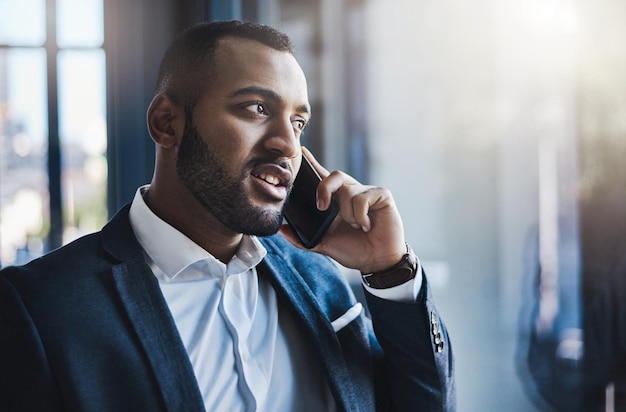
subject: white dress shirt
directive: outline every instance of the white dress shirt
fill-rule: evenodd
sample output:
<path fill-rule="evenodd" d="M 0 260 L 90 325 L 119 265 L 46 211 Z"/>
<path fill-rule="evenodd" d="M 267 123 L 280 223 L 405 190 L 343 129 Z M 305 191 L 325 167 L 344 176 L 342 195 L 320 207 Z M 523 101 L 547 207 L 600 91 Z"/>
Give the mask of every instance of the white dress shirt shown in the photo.
<path fill-rule="evenodd" d="M 190 359 L 207 411 L 335 411 L 335 403 L 324 376 L 306 348 L 306 344 L 289 312 L 279 309 L 275 292 L 267 280 L 258 276 L 256 268 L 266 254 L 266 250 L 254 236 L 244 236 L 237 252 L 228 264 L 221 262 L 180 232 L 156 216 L 145 203 L 142 195 L 150 186 L 139 187 L 131 206 L 130 219 L 132 228 L 143 249 L 146 260 L 158 281 Z M 382 298 L 413 302 L 421 286 L 421 276 L 416 276 L 416 281 L 385 290 L 366 288 L 372 293 Z M 337 331 L 359 315 L 362 307 L 359 303 L 343 316 L 332 322 Z"/>
<path fill-rule="evenodd" d="M 336 408 L 325 378 L 308 352 L 304 341 L 288 311 L 279 311 L 275 292 L 267 280 L 258 277 L 255 267 L 265 256 L 266 250 L 255 237 L 245 236 L 236 254 L 228 264 L 222 263 L 181 233 L 157 217 L 146 205 L 141 194 L 146 187 L 139 189 L 131 205 L 130 218 L 133 230 L 144 250 L 147 261 L 158 281 L 190 359 L 207 411 L 331 411 Z"/>

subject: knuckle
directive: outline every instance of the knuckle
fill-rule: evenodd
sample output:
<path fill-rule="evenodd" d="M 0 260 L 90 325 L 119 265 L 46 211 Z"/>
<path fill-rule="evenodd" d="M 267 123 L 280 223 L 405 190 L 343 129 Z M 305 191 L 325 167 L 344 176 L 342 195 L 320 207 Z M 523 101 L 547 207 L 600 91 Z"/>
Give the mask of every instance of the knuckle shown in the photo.
<path fill-rule="evenodd" d="M 335 178 L 341 178 L 346 175 L 345 174 L 345 173 L 339 170 L 335 170 L 331 172 L 330 175 L 331 176 Z"/>
<path fill-rule="evenodd" d="M 355 210 L 359 210 L 359 211 L 365 208 L 368 203 L 368 199 L 364 195 L 360 194 L 353 197 L 352 198 L 352 205 Z"/>

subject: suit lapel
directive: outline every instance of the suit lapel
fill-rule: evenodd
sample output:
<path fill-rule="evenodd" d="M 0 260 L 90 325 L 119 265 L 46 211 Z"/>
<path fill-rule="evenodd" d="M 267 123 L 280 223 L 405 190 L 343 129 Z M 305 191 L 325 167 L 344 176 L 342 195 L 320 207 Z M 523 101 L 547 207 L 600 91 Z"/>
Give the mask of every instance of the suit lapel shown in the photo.
<path fill-rule="evenodd" d="M 136 333 L 160 388 L 167 411 L 204 411 L 204 405 L 194 372 L 176 326 L 159 287 L 158 282 L 145 262 L 142 250 L 135 237 L 128 218 L 129 206 L 125 206 L 102 230 L 103 247 L 119 262 L 112 267 L 112 274 L 121 302 Z"/>
<path fill-rule="evenodd" d="M 268 247 L 268 254 L 262 264 L 258 266 L 259 274 L 269 279 L 278 296 L 289 308 L 293 310 L 302 327 L 308 341 L 312 343 L 311 348 L 322 362 L 324 371 L 328 379 L 328 383 L 337 403 L 338 410 L 358 410 L 358 401 L 352 387 L 349 383 L 351 379 L 348 369 L 342 354 L 342 348 L 329 320 L 324 316 L 323 312 L 313 294 L 297 272 L 282 256 L 276 255 Z"/>
<path fill-rule="evenodd" d="M 174 322 L 159 288 L 156 280 L 144 262 L 130 261 L 113 267 L 113 276 L 123 305 L 135 329 L 154 372 L 168 410 L 177 411 L 204 410 L 203 402 L 191 364 Z"/>

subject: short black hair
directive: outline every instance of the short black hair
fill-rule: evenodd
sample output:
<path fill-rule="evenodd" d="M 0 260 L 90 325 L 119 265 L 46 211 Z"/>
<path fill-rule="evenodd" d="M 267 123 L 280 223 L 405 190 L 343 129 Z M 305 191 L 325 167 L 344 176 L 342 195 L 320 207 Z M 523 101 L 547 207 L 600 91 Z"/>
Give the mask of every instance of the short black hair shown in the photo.
<path fill-rule="evenodd" d="M 166 51 L 160 65 L 157 81 L 156 92 L 165 94 L 173 100 L 189 108 L 193 108 L 204 91 L 207 75 L 211 68 L 211 61 L 220 39 L 231 36 L 254 40 L 277 50 L 288 52 L 295 56 L 294 46 L 286 34 L 270 26 L 254 23 L 235 20 L 198 23 L 188 28 L 176 37 Z"/>

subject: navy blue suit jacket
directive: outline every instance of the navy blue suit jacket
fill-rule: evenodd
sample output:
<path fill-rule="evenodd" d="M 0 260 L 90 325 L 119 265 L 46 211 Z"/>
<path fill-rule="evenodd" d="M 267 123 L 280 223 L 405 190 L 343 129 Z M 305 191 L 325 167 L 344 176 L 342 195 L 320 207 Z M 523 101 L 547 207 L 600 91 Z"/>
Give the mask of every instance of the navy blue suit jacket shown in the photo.
<path fill-rule="evenodd" d="M 99 232 L 82 238 L 24 266 L 8 268 L 0 272 L 0 403 L 2 411 L 203 411 L 203 403 L 190 362 L 156 279 L 147 265 L 130 225 L 127 205 Z M 290 311 L 310 345 L 308 349 L 319 362 L 340 410 L 353 411 L 389 410 L 432 411 L 455 410 L 455 397 L 452 355 L 447 333 L 432 302 L 425 278 L 419 301 L 414 304 L 390 302 L 366 294 L 374 325 L 362 314 L 336 333 L 330 322 L 345 314 L 356 302 L 350 288 L 340 277 L 334 264 L 325 257 L 293 247 L 280 235 L 261 239 L 269 253 L 258 268 L 260 276 L 266 276 L 276 290 L 281 308 Z M 443 350 L 438 352 L 434 343 L 433 320 L 444 341 Z"/>

